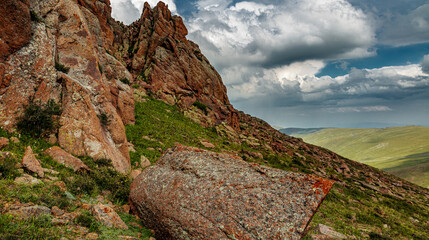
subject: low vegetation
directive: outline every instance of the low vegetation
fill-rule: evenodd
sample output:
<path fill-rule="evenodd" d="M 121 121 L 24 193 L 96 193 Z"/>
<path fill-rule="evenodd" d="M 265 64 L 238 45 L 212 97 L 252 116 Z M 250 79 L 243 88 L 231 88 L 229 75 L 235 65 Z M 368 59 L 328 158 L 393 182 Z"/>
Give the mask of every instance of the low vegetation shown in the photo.
<path fill-rule="evenodd" d="M 55 69 L 59 71 L 67 74 L 69 72 L 70 68 L 56 61 L 55 62 Z"/>
<path fill-rule="evenodd" d="M 15 137 L 19 139 L 18 143 L 11 142 L 1 152 L 12 152 L 12 156 L 7 157 L 0 161 L 0 239 L 60 239 L 65 236 L 69 239 L 76 239 L 84 236 L 81 227 L 87 231 L 97 233 L 100 239 L 122 239 L 117 236 L 123 236 L 142 237 L 139 239 L 148 239 L 153 235 L 148 229 L 144 228 L 136 218 L 128 213 L 118 212 L 122 220 L 128 225 L 129 229 L 124 230 L 105 227 L 92 216 L 91 212 L 82 207 L 86 204 L 99 202 L 98 197 L 103 196 L 104 201 L 110 201 L 118 209 L 128 202 L 128 198 L 130 183 L 129 177 L 113 170 L 110 160 L 104 159 L 97 160 L 87 157 L 81 157 L 81 160 L 91 168 L 92 172 L 80 172 L 76 173 L 71 169 L 54 161 L 50 156 L 46 155 L 44 151 L 53 145 L 40 138 L 35 138 L 30 135 L 21 135 L 8 133 L 0 129 L 0 137 L 10 138 Z M 77 212 L 75 220 L 64 224 L 52 224 L 52 215 L 45 215 L 35 218 L 23 219 L 10 215 L 5 209 L 13 205 L 21 205 L 30 203 L 51 208 L 55 206 L 67 213 Z M 38 159 L 44 168 L 55 170 L 58 174 L 46 173 L 45 178 L 39 184 L 33 185 L 19 184 L 13 180 L 25 173 L 31 174 L 16 167 L 24 155 L 27 146 L 31 146 Z M 64 181 L 66 189 L 62 189 L 54 183 Z"/>
<path fill-rule="evenodd" d="M 195 101 L 193 104 L 193 106 L 195 106 L 199 109 L 203 111 L 205 115 L 206 114 L 207 116 L 208 110 L 209 107 L 203 103 L 199 102 L 200 101 Z"/>
<path fill-rule="evenodd" d="M 101 113 L 97 115 L 103 127 L 107 127 L 107 126 L 110 122 L 110 117 L 105 113 Z"/>
<path fill-rule="evenodd" d="M 24 111 L 23 115 L 19 117 L 17 125 L 18 130 L 22 133 L 29 135 L 33 137 L 37 137 L 44 136 L 56 131 L 59 126 L 58 119 L 62 111 L 60 105 L 51 99 L 46 103 L 42 103 L 38 101 L 31 101 L 28 105 L 24 107 Z"/>
<path fill-rule="evenodd" d="M 339 176 L 343 181 L 337 182 L 329 193 L 311 222 L 311 229 L 320 223 L 328 225 L 352 239 L 426 239 L 429 235 L 429 205 L 425 199 L 420 197 L 408 196 L 408 199 L 403 199 L 387 194 L 383 194 L 360 184 L 361 179 L 350 178 Z M 204 139 L 214 144 L 215 148 L 209 150 L 219 152 L 232 151 L 237 152 L 247 161 L 254 162 L 285 170 L 312 173 L 314 167 L 310 164 L 316 160 L 308 158 L 304 160 L 298 157 L 291 157 L 285 154 L 276 154 L 256 148 L 252 148 L 245 143 L 239 145 L 231 142 L 225 137 L 220 137 L 215 128 L 204 128 L 185 117 L 175 106 L 171 106 L 148 97 L 142 102 L 136 102 L 136 124 L 127 126 L 127 137 L 135 146 L 136 152 L 131 152 L 132 164 L 140 160 L 141 155 L 148 157 L 151 162 L 155 162 L 161 155 L 163 151 L 177 143 L 204 148 L 199 141 Z M 261 153 L 264 157 L 263 159 L 250 157 L 244 153 L 251 151 Z M 315 230 L 310 230 L 308 235 L 315 234 Z M 327 169 L 328 172 L 336 173 L 334 169 Z M 298 150 L 299 154 L 304 154 L 303 150 Z"/>
<path fill-rule="evenodd" d="M 84 227 L 89 232 L 97 233 L 100 239 L 117 239 L 122 235 L 133 236 L 147 239 L 153 234 L 141 225 L 138 219 L 127 213 L 117 211 L 121 218 L 129 226 L 128 230 L 112 229 L 95 222 L 91 212 L 83 208 L 84 204 L 97 202 L 100 196 L 114 204 L 117 209 L 127 202 L 130 183 L 129 178 L 112 170 L 111 163 L 108 159 L 95 160 L 88 157 L 80 157 L 93 171 L 76 173 L 72 170 L 54 161 L 42 152 L 53 145 L 29 135 L 10 134 L 0 130 L 0 137 L 19 137 L 20 143 L 11 142 L 3 151 L 13 152 L 13 157 L 0 162 L 2 173 L 0 181 L 0 207 L 15 203 L 33 203 L 49 207 L 57 206 L 69 213 L 78 212 L 76 220 L 65 225 L 53 225 L 49 216 L 27 220 L 20 220 L 11 216 L 2 210 L 0 214 L 0 239 L 60 239 L 63 235 L 72 238 L 82 237 L 78 227 Z M 366 179 L 352 178 L 338 175 L 338 180 L 318 210 L 311 223 L 308 235 L 315 233 L 314 227 L 320 222 L 353 239 L 427 239 L 429 235 L 429 205 L 426 199 L 417 196 L 409 195 L 405 198 L 381 193 L 362 184 Z M 239 154 L 245 160 L 285 170 L 309 173 L 313 172 L 315 160 L 310 158 L 304 159 L 297 156 L 291 157 L 286 154 L 278 154 L 255 147 L 250 147 L 248 143 L 238 144 L 232 142 L 215 128 L 205 128 L 187 118 L 175 107 L 149 97 L 143 97 L 142 102 L 136 102 L 135 108 L 136 118 L 135 125 L 126 126 L 127 139 L 134 145 L 135 152 L 130 152 L 132 167 L 137 169 L 142 155 L 154 163 L 167 148 L 180 144 L 208 149 L 201 144 L 203 140 L 214 144 L 210 151 L 223 152 L 232 151 Z M 44 168 L 52 169 L 60 173 L 54 177 L 66 184 L 66 191 L 62 191 L 50 181 L 44 181 L 40 184 L 32 186 L 17 184 L 13 180 L 22 173 L 16 168 L 16 164 L 22 159 L 26 146 L 31 146 Z M 264 157 L 253 157 L 249 152 L 260 153 Z M 336 174 L 335 169 L 325 169 L 329 174 Z M 304 149 L 298 149 L 297 153 L 304 154 Z"/>
<path fill-rule="evenodd" d="M 39 17 L 37 13 L 33 11 L 30 11 L 30 13 L 31 21 L 38 22 L 42 22 L 43 20 L 43 19 Z"/>
<path fill-rule="evenodd" d="M 121 78 L 120 81 L 123 83 L 128 85 L 131 84 L 130 80 L 128 78 L 124 77 L 125 78 Z"/>

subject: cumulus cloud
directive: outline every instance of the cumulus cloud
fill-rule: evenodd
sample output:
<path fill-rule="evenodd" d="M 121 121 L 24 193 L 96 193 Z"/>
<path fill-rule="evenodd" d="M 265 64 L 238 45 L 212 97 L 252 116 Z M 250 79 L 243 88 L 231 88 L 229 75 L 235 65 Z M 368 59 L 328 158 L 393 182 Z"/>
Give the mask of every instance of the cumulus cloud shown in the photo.
<path fill-rule="evenodd" d="M 159 1 L 157 0 L 111 0 L 112 12 L 112 17 L 119 21 L 121 21 L 125 24 L 130 24 L 140 18 L 145 2 L 148 2 L 152 8 L 153 7 L 156 6 Z M 167 4 L 170 10 L 173 14 L 177 14 L 177 9 L 175 4 L 173 0 L 163 0 L 163 2 Z"/>
<path fill-rule="evenodd" d="M 270 3 L 245 1 L 233 4 L 230 0 L 215 1 L 211 0 L 202 0 L 197 2 L 198 11 L 193 18 L 189 18 L 187 24 L 190 33 L 189 37 L 197 41 L 217 68 L 221 70 L 237 62 L 247 65 L 269 68 L 283 66 L 298 61 L 321 59 L 334 59 L 364 57 L 375 54 L 369 49 L 375 42 L 375 32 L 367 15 L 344 0 L 333 0 L 327 1 L 309 0 L 295 1 L 289 0 L 281 1 L 277 4 Z"/>
<path fill-rule="evenodd" d="M 250 81 L 237 81 L 228 86 L 231 102 L 247 102 L 258 99 L 254 104 L 262 106 L 283 107 L 290 107 L 295 105 L 306 106 L 318 106 L 329 112 L 366 112 L 391 111 L 392 109 L 384 104 L 411 98 L 418 98 L 425 99 L 429 98 L 429 74 L 423 72 L 421 66 L 417 64 L 402 66 L 390 66 L 373 69 L 352 69 L 349 74 L 333 78 L 328 76 L 317 77 L 313 74 L 318 72 L 317 67 L 322 68 L 323 64 L 316 61 L 306 61 L 292 64 L 287 66 L 269 70 L 265 69 L 254 70 L 248 69 L 236 69 L 228 73 L 226 77 L 232 77 L 240 71 L 249 71 Z"/>

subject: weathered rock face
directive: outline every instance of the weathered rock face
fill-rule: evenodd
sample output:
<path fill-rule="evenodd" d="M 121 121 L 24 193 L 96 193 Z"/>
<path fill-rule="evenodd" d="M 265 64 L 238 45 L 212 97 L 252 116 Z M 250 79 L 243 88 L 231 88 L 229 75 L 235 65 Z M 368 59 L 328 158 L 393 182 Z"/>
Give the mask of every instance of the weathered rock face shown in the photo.
<path fill-rule="evenodd" d="M 31 26 L 30 22 L 31 20 L 29 6 L 29 0 L 2 0 L 2 6 L 0 9 L 0 16 L 2 16 L 0 19 L 0 63 L 8 56 L 25 45 L 28 44 L 31 38 Z M 0 83 L 1 86 L 1 80 Z"/>
<path fill-rule="evenodd" d="M 157 6 L 151 9 L 149 4 L 145 4 L 141 18 L 123 31 L 121 27 L 115 34 L 123 36 L 115 44 L 115 49 L 119 49 L 117 55 L 123 59 L 129 69 L 135 77 L 135 81 L 143 86 L 157 97 L 170 104 L 176 104 L 186 112 L 193 107 L 194 102 L 198 102 L 207 106 L 208 112 L 201 112 L 196 119 L 203 125 L 210 126 L 226 121 L 236 128 L 238 127 L 238 116 L 236 111 L 230 104 L 221 77 L 202 54 L 197 44 L 186 40 L 187 30 L 180 16 L 172 16 L 165 3 L 159 2 Z"/>
<path fill-rule="evenodd" d="M 6 39 L 3 35 L 13 38 L 14 35 L 8 33 L 19 28 L 29 29 L 29 43 L 23 47 L 25 41 L 17 39 L 17 47 L 12 48 L 16 52 L 9 55 L 5 62 L 0 62 L 0 125 L 11 132 L 15 127 L 16 119 L 22 112 L 23 108 L 32 99 L 37 101 L 46 102 L 51 99 L 62 105 L 63 113 L 60 119 L 61 126 L 57 135 L 60 146 L 68 152 L 77 155 L 88 155 L 95 158 L 109 158 L 117 170 L 124 173 L 129 172 L 130 168 L 129 156 L 124 124 L 134 123 L 134 106 L 133 93 L 130 87 L 120 81 L 121 77 L 132 79 L 132 75 L 128 71 L 120 62 L 106 52 L 113 43 L 113 29 L 109 24 L 112 20 L 110 16 L 110 2 L 106 0 L 88 0 L 84 1 L 62 0 L 30 0 L 28 5 L 38 21 L 27 21 L 10 24 L 6 21 L 14 14 L 1 8 L 0 19 L 6 24 L 0 36 L 2 40 Z M 30 19 L 29 9 L 16 9 L 17 14 L 26 10 L 28 16 L 21 19 Z M 59 64 L 64 65 L 69 71 L 60 71 Z M 101 115 L 108 119 L 103 124 L 100 120 Z M 13 2 L 21 6 L 21 1 L 6 1 Z M 27 35 L 23 33 L 22 38 Z"/>
<path fill-rule="evenodd" d="M 143 171 L 132 184 L 130 198 L 133 207 L 148 227 L 155 229 L 157 239 L 300 239 L 307 225 L 320 204 L 332 186 L 333 181 L 302 174 L 288 172 L 248 163 L 235 156 L 214 153 L 199 149 L 181 146 L 177 146 L 166 151 L 155 166 L 150 167 Z"/>
<path fill-rule="evenodd" d="M 238 113 L 230 104 L 220 76 L 203 55 L 196 44 L 186 39 L 187 30 L 180 17 L 172 16 L 166 5 L 161 2 L 153 9 L 146 3 L 141 19 L 129 26 L 124 26 L 112 19 L 109 0 L 24 0 L 16 1 L 8 0 L 4 3 L 9 7 L 0 9 L 0 59 L 5 59 L 0 62 L 0 126 L 12 132 L 16 125 L 16 120 L 30 100 L 46 102 L 50 99 L 61 104 L 63 111 L 60 120 L 60 128 L 55 138 L 63 149 L 74 155 L 88 155 L 95 158 L 110 158 L 117 170 L 124 173 L 130 170 L 129 155 L 124 125 L 134 123 L 134 106 L 133 91 L 126 82 L 137 83 L 157 97 L 171 104 L 177 104 L 186 115 L 206 126 L 213 126 L 225 121 L 235 129 L 238 129 Z M 103 122 L 99 121 L 101 116 L 108 119 Z"/>

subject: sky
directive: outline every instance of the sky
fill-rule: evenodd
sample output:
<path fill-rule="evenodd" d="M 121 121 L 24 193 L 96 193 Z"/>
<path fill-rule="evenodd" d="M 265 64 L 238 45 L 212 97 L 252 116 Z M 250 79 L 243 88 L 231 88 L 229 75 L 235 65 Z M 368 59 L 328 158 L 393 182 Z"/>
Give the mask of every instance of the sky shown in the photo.
<path fill-rule="evenodd" d="M 183 18 L 189 32 L 188 38 L 199 45 L 203 53 L 220 74 L 227 88 L 230 101 L 235 108 L 265 120 L 275 127 L 384 127 L 410 125 L 429 126 L 429 0 L 405 0 L 285 0 L 166 0 L 170 10 Z M 129 25 L 140 17 L 145 0 L 111 0 L 113 17 Z M 153 7 L 158 1 L 147 1 Z"/>

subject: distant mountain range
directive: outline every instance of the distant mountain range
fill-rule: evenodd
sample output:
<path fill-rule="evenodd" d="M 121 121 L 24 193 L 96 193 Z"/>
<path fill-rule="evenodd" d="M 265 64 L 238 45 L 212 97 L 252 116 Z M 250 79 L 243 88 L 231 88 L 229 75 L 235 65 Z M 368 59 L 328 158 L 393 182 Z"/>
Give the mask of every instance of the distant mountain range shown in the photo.
<path fill-rule="evenodd" d="M 306 129 L 298 128 L 291 128 L 281 129 L 280 131 L 286 134 L 301 138 L 306 142 L 327 148 L 347 158 L 358 161 L 383 170 L 425 187 L 429 187 L 429 127 L 415 126 L 407 126 L 403 127 L 379 128 L 368 128 L 364 129 L 356 128 L 310 128 Z"/>

